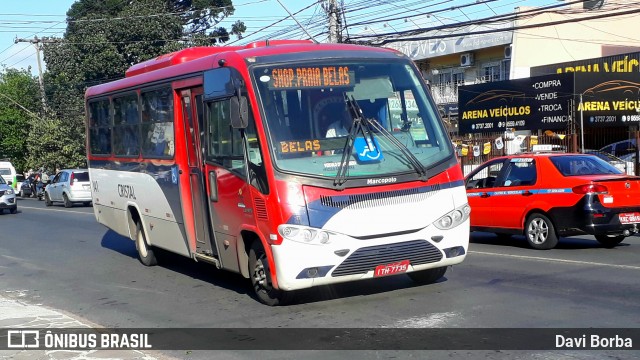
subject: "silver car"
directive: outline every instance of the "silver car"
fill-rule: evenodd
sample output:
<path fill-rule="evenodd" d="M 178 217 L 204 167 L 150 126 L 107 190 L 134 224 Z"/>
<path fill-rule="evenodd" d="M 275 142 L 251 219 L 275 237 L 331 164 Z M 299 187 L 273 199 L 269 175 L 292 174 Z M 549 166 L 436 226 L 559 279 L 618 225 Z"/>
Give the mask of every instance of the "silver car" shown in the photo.
<path fill-rule="evenodd" d="M 0 176 L 0 213 L 3 213 L 5 209 L 9 209 L 9 211 L 13 214 L 17 213 L 17 204 L 15 192 L 13 188 Z"/>
<path fill-rule="evenodd" d="M 74 203 L 83 203 L 86 207 L 92 203 L 89 175 L 88 169 L 65 169 L 57 173 L 45 188 L 45 194 L 44 198 L 46 206 L 50 206 L 55 202 L 62 202 L 66 208 L 72 207 Z"/>

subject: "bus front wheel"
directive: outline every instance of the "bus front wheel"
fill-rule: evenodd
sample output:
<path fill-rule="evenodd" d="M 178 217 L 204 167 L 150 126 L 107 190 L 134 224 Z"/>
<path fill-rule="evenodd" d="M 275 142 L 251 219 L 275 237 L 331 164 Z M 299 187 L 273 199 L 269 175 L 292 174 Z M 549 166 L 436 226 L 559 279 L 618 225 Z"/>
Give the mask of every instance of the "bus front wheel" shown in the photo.
<path fill-rule="evenodd" d="M 250 248 L 249 257 L 249 271 L 251 284 L 255 294 L 259 301 L 266 305 L 273 306 L 284 305 L 290 301 L 291 293 L 273 288 L 272 286 L 270 270 L 268 260 L 262 245 L 259 241 L 255 240 Z"/>
<path fill-rule="evenodd" d="M 152 266 L 157 265 L 157 259 L 155 255 L 154 251 L 148 244 L 144 230 L 140 221 L 136 225 L 136 238 L 135 242 L 138 255 L 140 262 L 146 266 Z"/>

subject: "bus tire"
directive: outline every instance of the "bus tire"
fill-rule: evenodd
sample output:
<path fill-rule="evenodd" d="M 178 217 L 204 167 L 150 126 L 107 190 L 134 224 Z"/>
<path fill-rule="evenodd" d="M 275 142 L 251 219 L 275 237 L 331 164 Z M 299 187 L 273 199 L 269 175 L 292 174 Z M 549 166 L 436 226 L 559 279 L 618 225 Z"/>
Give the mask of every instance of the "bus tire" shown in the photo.
<path fill-rule="evenodd" d="M 260 302 L 269 306 L 285 305 L 291 300 L 291 293 L 277 289 L 272 287 L 269 265 L 265 252 L 262 245 L 258 239 L 252 243 L 249 254 L 249 271 L 251 283 L 254 293 Z"/>
<path fill-rule="evenodd" d="M 141 221 L 139 221 L 136 226 L 136 237 L 135 242 L 139 260 L 143 265 L 148 266 L 152 266 L 157 265 L 157 259 L 154 252 L 153 247 L 149 246 L 146 239 L 146 235 L 142 226 Z"/>
<path fill-rule="evenodd" d="M 446 266 L 442 267 L 423 270 L 407 273 L 408 276 L 416 283 L 425 285 L 434 283 L 438 280 L 443 277 L 446 272 L 447 268 Z"/>
<path fill-rule="evenodd" d="M 532 213 L 527 219 L 525 227 L 525 236 L 530 246 L 535 249 L 542 250 L 546 250 L 554 248 L 558 244 L 558 239 L 554 225 L 548 217 L 540 213 Z"/>

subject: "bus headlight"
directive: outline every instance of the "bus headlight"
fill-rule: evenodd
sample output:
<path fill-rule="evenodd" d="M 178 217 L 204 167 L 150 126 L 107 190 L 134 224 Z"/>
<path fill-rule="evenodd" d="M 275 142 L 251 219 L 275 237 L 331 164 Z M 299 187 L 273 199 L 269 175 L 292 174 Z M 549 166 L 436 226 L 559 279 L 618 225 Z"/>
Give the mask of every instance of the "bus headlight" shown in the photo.
<path fill-rule="evenodd" d="M 465 204 L 457 208 L 441 217 L 433 223 L 436 228 L 443 230 L 447 230 L 455 227 L 459 225 L 468 219 L 471 211 L 469 204 Z"/>
<path fill-rule="evenodd" d="M 283 239 L 309 244 L 313 244 L 317 245 L 322 244 L 329 244 L 331 241 L 331 236 L 329 232 L 307 227 L 287 224 L 278 225 L 278 232 Z"/>

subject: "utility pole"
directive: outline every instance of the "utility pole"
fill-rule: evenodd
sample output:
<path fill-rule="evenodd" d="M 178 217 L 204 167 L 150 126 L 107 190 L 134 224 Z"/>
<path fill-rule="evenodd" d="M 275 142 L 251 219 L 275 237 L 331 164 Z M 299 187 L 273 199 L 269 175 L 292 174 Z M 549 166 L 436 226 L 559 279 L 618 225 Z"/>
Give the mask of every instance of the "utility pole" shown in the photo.
<path fill-rule="evenodd" d="M 37 61 L 39 76 L 39 83 L 43 108 L 46 113 L 47 109 L 47 105 L 44 84 L 42 66 L 41 62 L 40 53 L 40 43 L 45 42 L 45 39 L 40 39 L 36 36 L 32 39 L 22 39 L 16 38 L 13 43 L 24 42 L 28 42 L 34 45 L 36 49 Z"/>
<path fill-rule="evenodd" d="M 324 9 L 327 14 L 329 22 L 329 37 L 328 41 L 331 43 L 341 43 L 342 39 L 340 25 L 341 20 L 340 16 L 341 12 L 341 7 L 337 4 L 337 0 L 326 0 L 327 3 L 322 5 Z"/>

